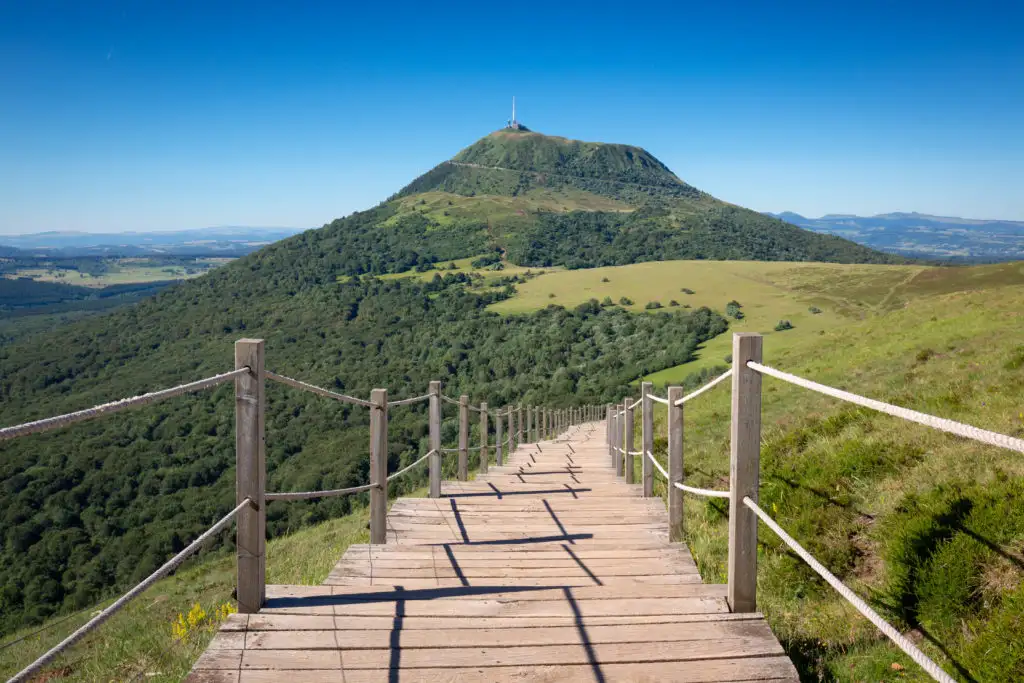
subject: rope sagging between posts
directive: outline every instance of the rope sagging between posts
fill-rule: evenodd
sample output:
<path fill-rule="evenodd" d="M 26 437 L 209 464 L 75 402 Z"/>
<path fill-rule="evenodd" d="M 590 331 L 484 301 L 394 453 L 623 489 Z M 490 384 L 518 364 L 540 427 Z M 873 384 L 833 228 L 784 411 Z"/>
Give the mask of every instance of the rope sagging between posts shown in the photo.
<path fill-rule="evenodd" d="M 655 457 L 651 451 L 646 451 L 646 455 L 666 480 L 667 482 L 669 479 L 669 475 L 666 469 L 665 470 Z"/>
<path fill-rule="evenodd" d="M 952 434 L 984 443 L 1024 453 L 1024 440 L 962 423 L 882 402 L 838 389 L 809 380 L 751 361 L 746 366 L 758 372 L 822 394 L 946 432 Z"/>
<path fill-rule="evenodd" d="M 370 408 L 373 404 L 369 401 L 338 393 L 304 382 L 268 371 L 264 371 L 265 377 L 273 381 L 339 401 Z"/>
<path fill-rule="evenodd" d="M 251 372 L 247 366 L 235 370 L 181 385 L 103 404 L 66 414 L 55 416 L 0 429 L 0 441 L 31 434 L 45 432 L 79 422 L 126 409 L 156 402 L 169 398 L 205 389 L 228 381 L 236 377 Z"/>
<path fill-rule="evenodd" d="M 242 508 L 252 504 L 252 499 L 246 498 L 231 511 L 163 565 L 105 609 L 11 678 L 7 683 L 21 683 L 29 680 L 66 648 L 74 644 L 91 631 L 102 624 L 119 611 L 132 599 L 143 592 L 158 580 L 166 576 L 191 555 L 208 539 L 225 528 Z"/>
<path fill-rule="evenodd" d="M 685 492 L 705 497 L 724 498 L 730 498 L 732 494 L 728 491 L 724 491 L 705 489 L 689 486 L 685 484 L 677 482 L 673 482 L 673 486 Z"/>
<path fill-rule="evenodd" d="M 722 491 L 706 489 L 688 486 L 678 482 L 672 482 L 673 486 L 685 492 L 706 497 L 729 498 L 732 494 L 728 491 Z M 649 450 L 646 455 L 666 480 L 669 481 L 669 475 L 666 470 Z"/>
<path fill-rule="evenodd" d="M 435 450 L 431 450 L 412 463 L 398 471 L 388 476 L 389 481 L 402 475 L 419 465 L 429 457 L 438 452 Z"/>
<path fill-rule="evenodd" d="M 419 396 L 392 401 L 389 401 L 387 405 L 390 407 L 405 405 L 411 404 L 427 400 L 431 397 L 431 393 Z"/>
<path fill-rule="evenodd" d="M 661 398 L 652 394 L 646 394 L 646 397 L 653 401 L 657 402 L 664 405 L 668 406 L 669 404 L 668 400 L 664 398 Z"/>
<path fill-rule="evenodd" d="M 901 633 L 877 614 L 873 609 L 821 564 L 770 517 L 750 497 L 744 497 L 742 502 L 758 516 L 763 522 L 832 587 L 906 654 L 923 668 L 933 679 L 942 683 L 955 683 L 954 679 L 919 649 Z"/>
<path fill-rule="evenodd" d="M 288 492 L 266 493 L 264 497 L 266 501 L 285 500 L 300 500 L 317 498 L 332 497 L 365 491 L 375 487 L 376 484 L 371 483 L 369 484 L 341 489 L 301 492 Z"/>
<path fill-rule="evenodd" d="M 696 397 L 715 386 L 726 379 L 732 376 L 733 371 L 730 369 L 713 380 L 709 382 L 702 387 L 676 401 L 674 405 L 679 406 Z"/>

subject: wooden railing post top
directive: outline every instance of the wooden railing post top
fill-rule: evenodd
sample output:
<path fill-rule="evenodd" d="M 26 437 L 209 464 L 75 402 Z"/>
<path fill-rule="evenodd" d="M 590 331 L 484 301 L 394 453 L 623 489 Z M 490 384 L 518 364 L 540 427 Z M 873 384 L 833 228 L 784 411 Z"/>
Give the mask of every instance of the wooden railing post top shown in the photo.
<path fill-rule="evenodd" d="M 460 404 L 468 404 L 469 399 L 468 395 L 464 394 L 461 394 L 459 400 Z"/>
<path fill-rule="evenodd" d="M 441 393 L 441 380 L 433 380 L 429 382 L 428 394 L 429 393 L 433 395 Z"/>

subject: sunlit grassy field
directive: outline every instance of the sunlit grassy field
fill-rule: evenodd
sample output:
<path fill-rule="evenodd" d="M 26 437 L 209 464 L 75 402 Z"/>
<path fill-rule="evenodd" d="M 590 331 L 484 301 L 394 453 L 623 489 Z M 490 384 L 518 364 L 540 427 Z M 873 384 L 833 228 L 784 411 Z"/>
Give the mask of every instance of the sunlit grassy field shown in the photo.
<path fill-rule="evenodd" d="M 190 268 L 193 272 L 188 272 L 184 266 L 172 265 L 152 266 L 133 263 L 126 259 L 124 263 L 113 264 L 110 271 L 95 276 L 81 271 L 66 269 L 32 268 L 21 269 L 9 277 L 24 277 L 40 281 L 99 288 L 121 284 L 132 284 L 194 278 L 221 264 L 222 259 L 211 259 L 198 262 Z"/>
<path fill-rule="evenodd" d="M 624 296 L 633 302 L 625 308 L 642 312 L 650 301 L 656 301 L 669 311 L 673 300 L 681 306 L 705 306 L 724 313 L 727 304 L 734 300 L 742 305 L 743 319 L 730 319 L 731 332 L 759 332 L 771 337 L 773 349 L 783 349 L 840 328 L 872 314 L 899 309 L 919 297 L 964 289 L 996 287 L 1011 284 L 1024 284 L 1024 264 L 1017 263 L 969 268 L 734 261 L 665 261 L 604 268 L 551 272 L 517 286 L 517 296 L 490 307 L 498 313 L 520 313 L 555 304 L 571 308 L 592 298 L 602 302 L 608 296 L 616 306 Z M 724 364 L 731 351 L 728 334 L 709 341 L 699 352 L 697 361 L 652 373 L 644 378 L 659 384 L 677 382 L 695 371 Z M 776 333 L 774 329 L 781 320 L 789 320 L 794 328 Z"/>

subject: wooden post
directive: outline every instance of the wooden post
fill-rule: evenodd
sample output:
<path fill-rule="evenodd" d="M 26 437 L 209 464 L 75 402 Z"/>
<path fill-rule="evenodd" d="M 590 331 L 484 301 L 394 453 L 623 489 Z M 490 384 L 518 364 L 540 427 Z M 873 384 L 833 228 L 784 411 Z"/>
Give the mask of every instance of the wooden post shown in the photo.
<path fill-rule="evenodd" d="M 757 503 L 759 484 L 759 456 L 761 425 L 761 375 L 747 367 L 747 362 L 752 361 L 760 363 L 762 359 L 762 336 L 757 334 L 733 334 L 732 414 L 731 424 L 730 499 L 728 574 L 728 602 L 733 612 L 756 612 L 757 536 L 758 517 L 741 501 L 747 496 Z"/>
<path fill-rule="evenodd" d="M 495 439 L 496 443 L 495 448 L 495 457 L 497 466 L 503 466 L 503 421 L 504 415 L 498 413 L 495 417 Z"/>
<path fill-rule="evenodd" d="M 265 466 L 265 451 L 264 340 L 242 339 L 235 342 L 235 369 L 248 367 L 250 372 L 235 378 L 236 466 L 236 505 L 249 498 L 253 505 L 242 508 L 237 515 L 236 544 L 237 570 L 237 599 L 239 612 L 249 614 L 258 612 L 265 601 L 265 577 L 266 569 L 265 546 L 266 535 Z"/>
<path fill-rule="evenodd" d="M 617 476 L 623 476 L 624 470 L 624 459 L 622 456 L 621 449 L 623 442 L 623 426 L 624 416 L 621 412 L 621 405 L 615 405 L 612 406 L 613 414 L 613 438 L 614 452 L 614 468 Z"/>
<path fill-rule="evenodd" d="M 523 443 L 522 437 L 523 433 L 523 407 L 521 403 L 517 405 L 516 412 L 516 435 L 515 440 L 517 447 Z"/>
<path fill-rule="evenodd" d="M 511 459 L 512 454 L 515 450 L 516 446 L 515 439 L 515 428 L 514 424 L 515 420 L 515 412 L 514 407 L 510 405 L 508 408 L 508 436 L 509 440 L 508 455 Z"/>
<path fill-rule="evenodd" d="M 625 463 L 625 478 L 627 483 L 631 484 L 635 483 L 634 462 L 634 456 L 630 453 L 634 448 L 634 409 L 631 398 L 627 397 L 623 404 L 625 412 L 623 423 L 623 455 Z"/>
<path fill-rule="evenodd" d="M 615 465 L 615 456 L 613 448 L 614 444 L 614 439 L 613 435 L 614 431 L 613 424 L 613 409 L 610 404 L 606 404 L 606 439 L 608 447 L 608 454 L 613 466 Z"/>
<path fill-rule="evenodd" d="M 641 409 L 642 407 L 641 422 L 642 431 L 641 438 L 641 453 L 643 484 L 643 497 L 653 497 L 654 466 L 647 455 L 648 451 L 653 454 L 653 402 L 649 396 L 653 390 L 653 384 L 649 382 L 642 382 L 641 386 L 642 398 Z"/>
<path fill-rule="evenodd" d="M 488 470 L 489 461 L 488 444 L 488 425 L 487 402 L 481 402 L 480 407 L 480 448 L 479 471 L 485 474 Z"/>
<path fill-rule="evenodd" d="M 684 482 L 683 459 L 684 431 L 684 414 L 683 405 L 676 406 L 675 402 L 684 396 L 682 387 L 668 387 L 667 393 L 668 407 L 667 431 L 668 443 L 668 472 L 669 476 L 668 487 L 669 529 L 670 541 L 682 541 L 684 532 L 683 525 L 683 491 L 677 488 L 674 484 Z"/>
<path fill-rule="evenodd" d="M 464 481 L 468 480 L 468 434 L 469 430 L 468 417 L 468 396 L 464 394 L 460 396 L 459 405 L 459 428 L 457 477 L 459 481 Z"/>
<path fill-rule="evenodd" d="M 531 440 L 532 409 L 528 403 L 525 407 L 525 417 L 524 436 L 525 442 L 529 443 Z"/>
<path fill-rule="evenodd" d="M 441 396 L 441 381 L 430 381 L 428 393 L 430 394 L 428 410 L 429 438 L 429 448 L 434 452 L 428 460 L 429 470 L 429 498 L 441 498 L 441 475 L 442 463 L 441 440 L 441 417 L 442 413 Z"/>
<path fill-rule="evenodd" d="M 373 389 L 371 393 L 370 422 L 370 478 L 374 486 L 370 491 L 370 544 L 386 544 L 388 441 L 388 422 L 387 389 Z"/>

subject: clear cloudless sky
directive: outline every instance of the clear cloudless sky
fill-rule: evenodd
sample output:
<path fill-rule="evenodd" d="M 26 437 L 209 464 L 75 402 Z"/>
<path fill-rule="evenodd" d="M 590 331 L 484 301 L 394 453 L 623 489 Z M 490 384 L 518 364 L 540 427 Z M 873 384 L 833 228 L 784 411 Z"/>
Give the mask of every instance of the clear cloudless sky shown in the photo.
<path fill-rule="evenodd" d="M 0 0 L 0 232 L 161 230 L 227 225 L 310 227 L 377 203 L 423 172 L 505 123 L 515 94 L 521 121 L 537 131 L 575 138 L 642 145 L 683 179 L 727 201 L 764 211 L 792 210 L 805 214 L 910 211 L 984 218 L 1024 219 L 1024 4 L 1017 2 L 874 2 L 551 2 L 233 2 L 174 0 Z"/>

